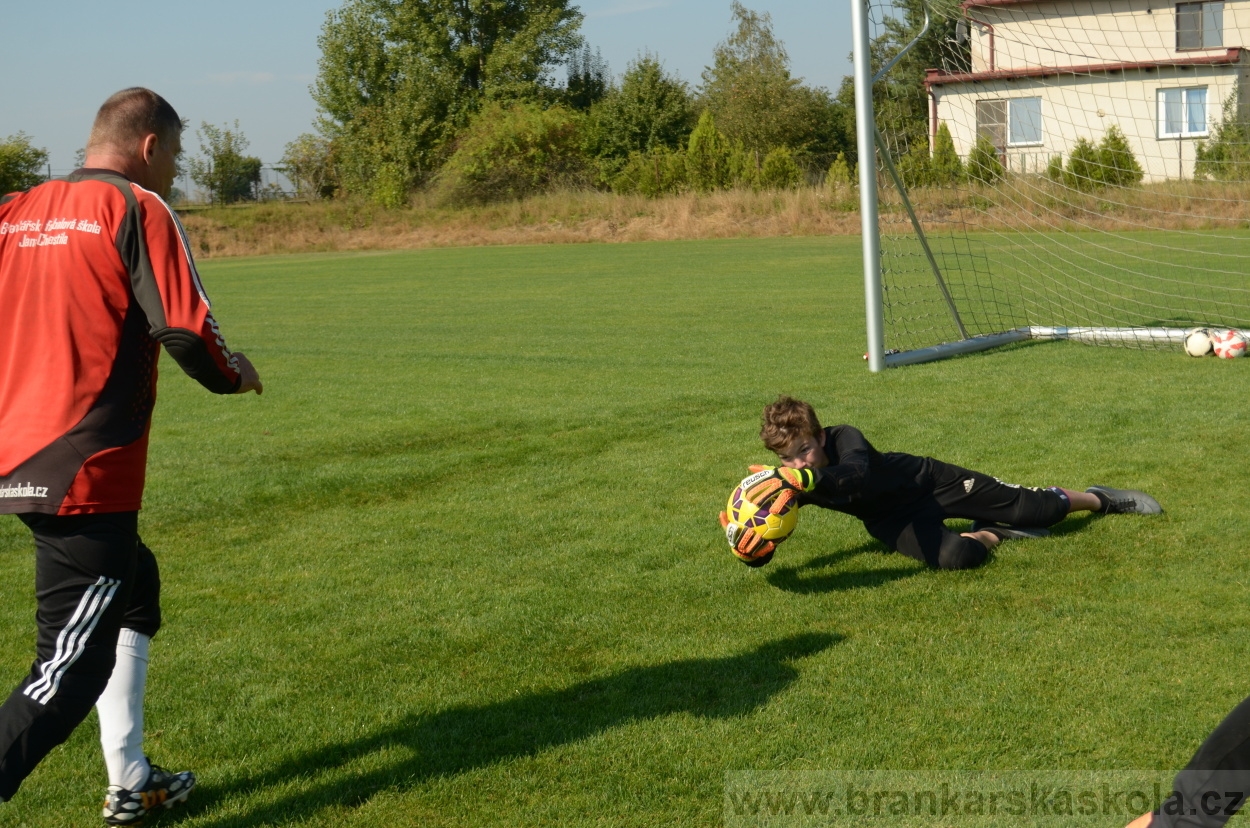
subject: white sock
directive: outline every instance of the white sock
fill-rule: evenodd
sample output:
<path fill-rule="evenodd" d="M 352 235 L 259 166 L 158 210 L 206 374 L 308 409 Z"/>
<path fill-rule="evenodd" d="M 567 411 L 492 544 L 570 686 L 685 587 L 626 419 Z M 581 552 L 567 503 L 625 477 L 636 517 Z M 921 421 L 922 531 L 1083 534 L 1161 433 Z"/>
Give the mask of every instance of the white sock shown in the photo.
<path fill-rule="evenodd" d="M 110 785 L 116 785 L 128 790 L 137 790 L 148 780 L 150 766 L 143 752 L 143 712 L 150 637 L 123 627 L 120 631 L 116 653 L 116 663 L 108 684 L 96 704 L 100 727 L 101 743 Z"/>

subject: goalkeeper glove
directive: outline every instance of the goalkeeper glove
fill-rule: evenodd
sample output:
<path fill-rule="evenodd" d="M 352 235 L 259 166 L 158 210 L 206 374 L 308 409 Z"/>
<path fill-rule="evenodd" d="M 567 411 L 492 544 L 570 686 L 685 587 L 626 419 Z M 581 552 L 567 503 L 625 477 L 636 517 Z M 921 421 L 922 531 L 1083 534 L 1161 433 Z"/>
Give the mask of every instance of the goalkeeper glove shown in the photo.
<path fill-rule="evenodd" d="M 753 477 L 744 482 L 743 493 L 750 501 L 758 505 L 770 504 L 770 510 L 775 514 L 781 510 L 800 493 L 804 493 L 813 491 L 819 479 L 817 471 L 810 469 L 793 469 L 785 467 L 776 467 L 753 465 L 748 468 L 754 473 Z"/>
<path fill-rule="evenodd" d="M 749 566 L 756 567 L 762 566 L 772 559 L 776 544 L 772 541 L 768 541 L 759 536 L 754 529 L 730 522 L 726 511 L 720 511 L 719 520 L 734 555 Z"/>

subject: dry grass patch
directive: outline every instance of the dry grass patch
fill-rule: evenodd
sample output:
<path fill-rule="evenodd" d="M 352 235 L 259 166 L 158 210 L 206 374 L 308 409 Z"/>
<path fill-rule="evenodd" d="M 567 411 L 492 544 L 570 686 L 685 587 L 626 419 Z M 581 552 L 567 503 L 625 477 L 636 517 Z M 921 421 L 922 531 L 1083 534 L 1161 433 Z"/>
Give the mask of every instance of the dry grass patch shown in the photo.
<path fill-rule="evenodd" d="M 450 209 L 418 197 L 409 210 L 389 210 L 354 202 L 276 203 L 183 211 L 183 218 L 195 253 L 201 257 L 237 256 L 283 253 L 460 246 L 828 235 L 858 233 L 859 220 L 854 201 L 833 196 L 825 190 L 804 189 L 780 192 L 727 191 L 708 195 L 686 194 L 659 199 L 582 191 L 548 194 L 503 204 Z"/>
<path fill-rule="evenodd" d="M 392 210 L 354 201 L 284 202 L 182 211 L 195 253 L 201 257 L 465 246 L 838 235 L 860 233 L 857 193 L 847 186 L 838 191 L 811 187 L 788 191 L 726 191 L 705 195 L 690 193 L 655 199 L 590 191 L 567 191 L 485 206 L 451 208 L 439 204 L 431 197 L 418 195 L 408 209 Z M 1039 176 L 1013 177 L 993 188 L 915 190 L 910 197 L 926 227 L 964 223 L 968 230 L 1030 229 L 1063 231 L 1157 229 L 1192 230 L 1250 226 L 1250 202 L 1244 184 L 1170 182 L 1139 189 L 1110 188 L 1092 193 L 1073 193 Z M 886 189 L 880 208 L 906 226 L 907 219 Z"/>

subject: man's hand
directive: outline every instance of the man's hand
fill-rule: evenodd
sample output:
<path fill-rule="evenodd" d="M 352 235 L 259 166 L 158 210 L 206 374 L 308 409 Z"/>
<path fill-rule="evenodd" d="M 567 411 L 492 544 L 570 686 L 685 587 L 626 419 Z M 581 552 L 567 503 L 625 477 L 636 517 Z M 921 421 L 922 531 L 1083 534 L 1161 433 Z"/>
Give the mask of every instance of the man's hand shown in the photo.
<path fill-rule="evenodd" d="M 771 558 L 776 546 L 774 542 L 765 540 L 756 533 L 754 529 L 731 523 L 726 512 L 722 510 L 719 515 L 720 524 L 725 531 L 727 540 L 734 555 L 744 562 L 751 566 L 761 566 L 767 563 Z"/>
<path fill-rule="evenodd" d="M 775 514 L 779 512 L 800 493 L 810 492 L 814 489 L 818 480 L 818 474 L 815 470 L 753 465 L 748 469 L 755 474 L 743 482 L 743 494 L 752 502 L 758 505 L 769 505 L 771 512 Z"/>
<path fill-rule="evenodd" d="M 259 396 L 263 391 L 263 385 L 257 371 L 248 358 L 242 352 L 236 351 L 231 355 L 236 363 L 241 376 L 241 382 L 239 388 L 233 393 L 240 394 L 247 393 L 254 390 Z"/>

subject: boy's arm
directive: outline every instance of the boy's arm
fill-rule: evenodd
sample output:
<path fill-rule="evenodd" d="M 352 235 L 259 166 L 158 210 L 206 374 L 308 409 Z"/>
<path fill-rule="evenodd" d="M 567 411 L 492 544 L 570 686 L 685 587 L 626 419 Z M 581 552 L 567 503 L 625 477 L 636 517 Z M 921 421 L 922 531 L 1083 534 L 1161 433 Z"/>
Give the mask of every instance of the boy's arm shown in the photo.
<path fill-rule="evenodd" d="M 870 471 L 870 459 L 873 449 L 861 432 L 849 424 L 831 428 L 826 450 L 831 465 L 819 470 L 816 489 L 824 495 L 848 496 L 860 492 L 867 481 Z"/>

